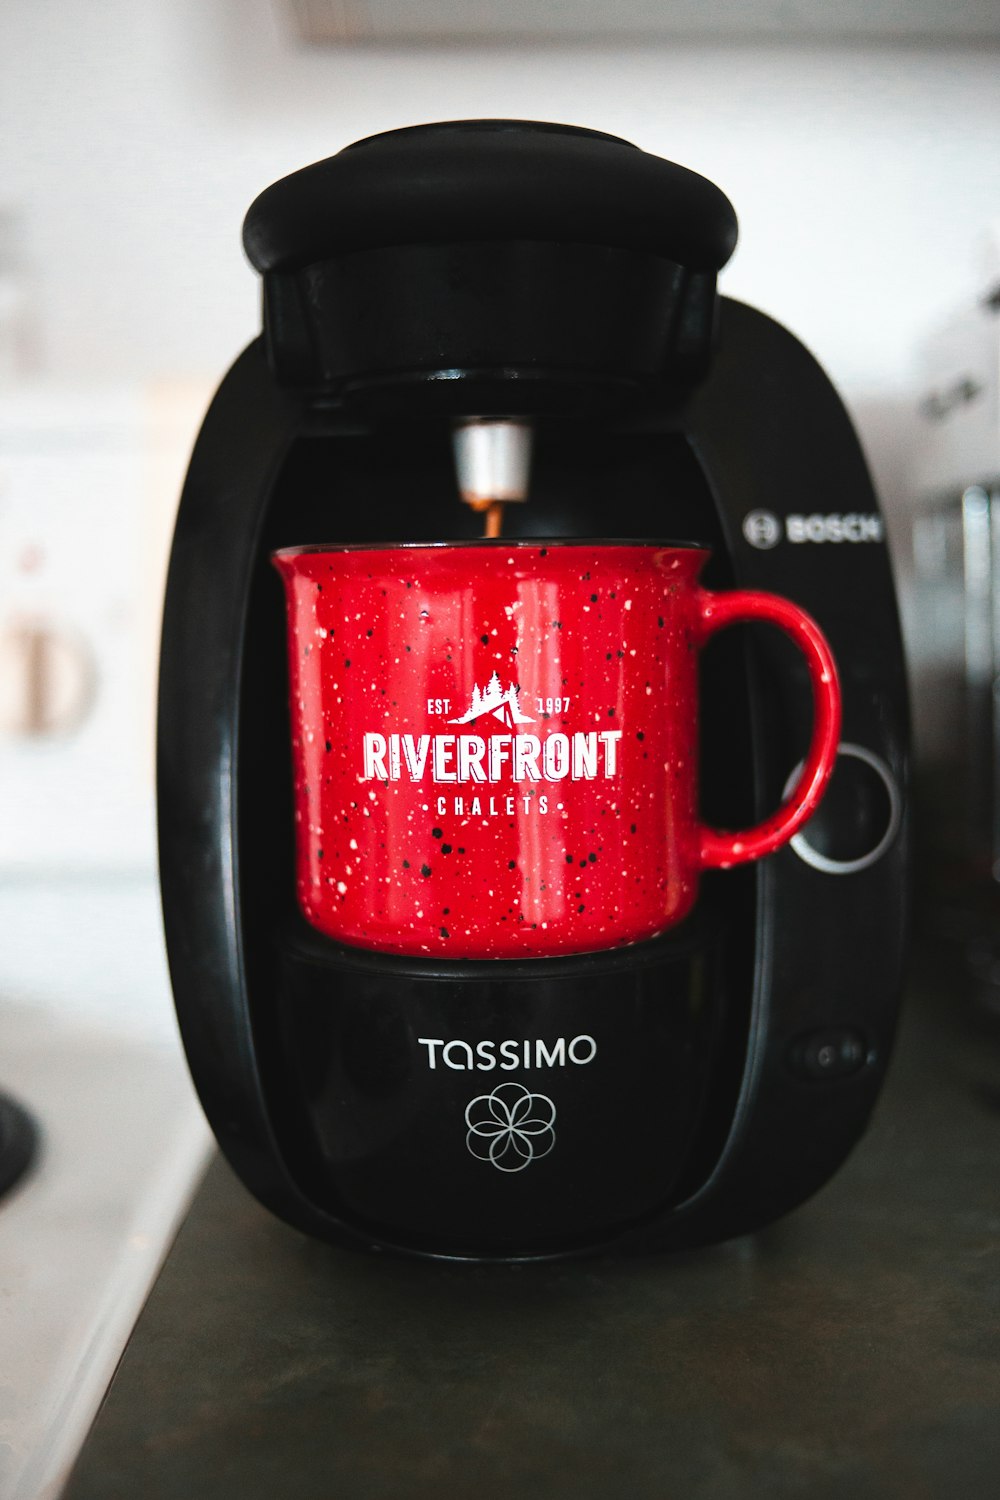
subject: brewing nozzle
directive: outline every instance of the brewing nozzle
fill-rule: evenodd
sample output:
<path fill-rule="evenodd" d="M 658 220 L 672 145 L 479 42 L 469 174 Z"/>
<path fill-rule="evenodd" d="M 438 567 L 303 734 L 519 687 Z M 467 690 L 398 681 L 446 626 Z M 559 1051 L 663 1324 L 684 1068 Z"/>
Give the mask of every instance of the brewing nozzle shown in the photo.
<path fill-rule="evenodd" d="M 533 429 L 529 421 L 523 418 L 469 417 L 456 420 L 453 430 L 453 446 L 458 487 L 462 500 L 474 510 L 486 512 L 485 536 L 494 538 L 500 534 L 504 505 L 527 500 L 533 435 Z"/>

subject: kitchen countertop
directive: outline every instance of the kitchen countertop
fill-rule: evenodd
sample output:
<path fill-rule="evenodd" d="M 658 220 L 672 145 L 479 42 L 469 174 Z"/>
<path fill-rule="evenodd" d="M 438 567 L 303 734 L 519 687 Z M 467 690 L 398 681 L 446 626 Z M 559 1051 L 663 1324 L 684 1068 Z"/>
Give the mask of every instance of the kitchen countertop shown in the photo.
<path fill-rule="evenodd" d="M 66 1494 L 66 1500 L 265 1500 L 442 1500 L 617 1500 L 732 1500 L 745 1497 L 878 1500 L 996 1497 L 1000 1464 L 1000 1019 L 976 1010 L 949 980 L 948 964 L 921 963 L 886 1090 L 869 1133 L 836 1179 L 798 1212 L 761 1234 L 701 1252 L 667 1257 L 516 1267 L 473 1267 L 366 1257 L 308 1240 L 267 1215 L 216 1159 L 149 1299 Z"/>
<path fill-rule="evenodd" d="M 54 1500 L 66 1482 L 153 1282 L 205 1169 L 212 1142 L 185 1067 L 172 1008 L 160 930 L 158 891 L 151 871 L 0 879 L 0 1087 L 29 1112 L 37 1131 L 37 1149 L 27 1172 L 0 1202 L 0 1495 L 5 1500 Z"/>

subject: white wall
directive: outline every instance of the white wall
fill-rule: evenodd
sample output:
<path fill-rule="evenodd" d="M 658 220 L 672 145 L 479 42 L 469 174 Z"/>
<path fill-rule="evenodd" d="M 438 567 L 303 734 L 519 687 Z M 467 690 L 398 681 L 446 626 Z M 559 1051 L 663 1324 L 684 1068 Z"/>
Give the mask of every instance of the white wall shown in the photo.
<path fill-rule="evenodd" d="M 255 279 L 240 257 L 239 228 L 246 206 L 267 182 L 364 134 L 403 123 L 488 114 L 572 120 L 608 130 L 706 173 L 732 196 L 743 233 L 725 287 L 786 320 L 819 353 L 837 380 L 850 391 L 891 398 L 906 387 L 915 342 L 977 280 L 989 222 L 1000 223 L 1000 102 L 996 52 L 906 49 L 709 47 L 689 44 L 616 51 L 592 47 L 516 50 L 308 51 L 294 47 L 269 0 L 5 0 L 0 15 L 0 204 L 21 216 L 25 256 L 36 277 L 39 358 L 60 377 L 131 377 L 219 370 L 256 326 Z"/>

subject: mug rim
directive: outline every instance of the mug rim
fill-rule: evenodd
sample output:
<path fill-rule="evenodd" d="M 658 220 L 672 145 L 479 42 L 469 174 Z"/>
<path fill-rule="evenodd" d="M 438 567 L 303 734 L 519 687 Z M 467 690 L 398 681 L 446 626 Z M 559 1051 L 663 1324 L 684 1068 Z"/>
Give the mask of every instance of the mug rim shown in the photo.
<path fill-rule="evenodd" d="M 322 553 L 359 553 L 414 550 L 456 550 L 460 548 L 473 548 L 487 550 L 510 549 L 533 550 L 586 546 L 614 549 L 633 548 L 648 551 L 662 551 L 666 550 L 711 553 L 708 544 L 700 541 L 668 539 L 643 539 L 578 537 L 547 537 L 506 539 L 502 538 L 442 539 L 423 541 L 398 541 L 351 543 L 301 544 L 276 549 L 270 555 L 275 561 Z"/>

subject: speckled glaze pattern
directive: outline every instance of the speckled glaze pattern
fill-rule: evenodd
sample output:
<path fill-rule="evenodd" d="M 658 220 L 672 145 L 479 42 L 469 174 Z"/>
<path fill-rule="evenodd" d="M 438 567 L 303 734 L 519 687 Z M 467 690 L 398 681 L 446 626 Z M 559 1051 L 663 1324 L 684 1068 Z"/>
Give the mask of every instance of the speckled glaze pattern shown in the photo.
<path fill-rule="evenodd" d="M 708 554 L 697 548 L 634 544 L 501 542 L 361 548 L 291 548 L 274 555 L 287 597 L 299 906 L 310 923 L 341 942 L 400 954 L 516 958 L 590 951 L 650 938 L 683 919 L 695 901 L 704 840 L 697 818 L 697 651 L 712 628 L 707 601 L 743 600 L 739 618 L 760 614 L 745 603 L 771 595 L 706 595 L 696 581 Z M 761 852 L 717 834 L 724 845 L 709 862 L 727 865 Z"/>

